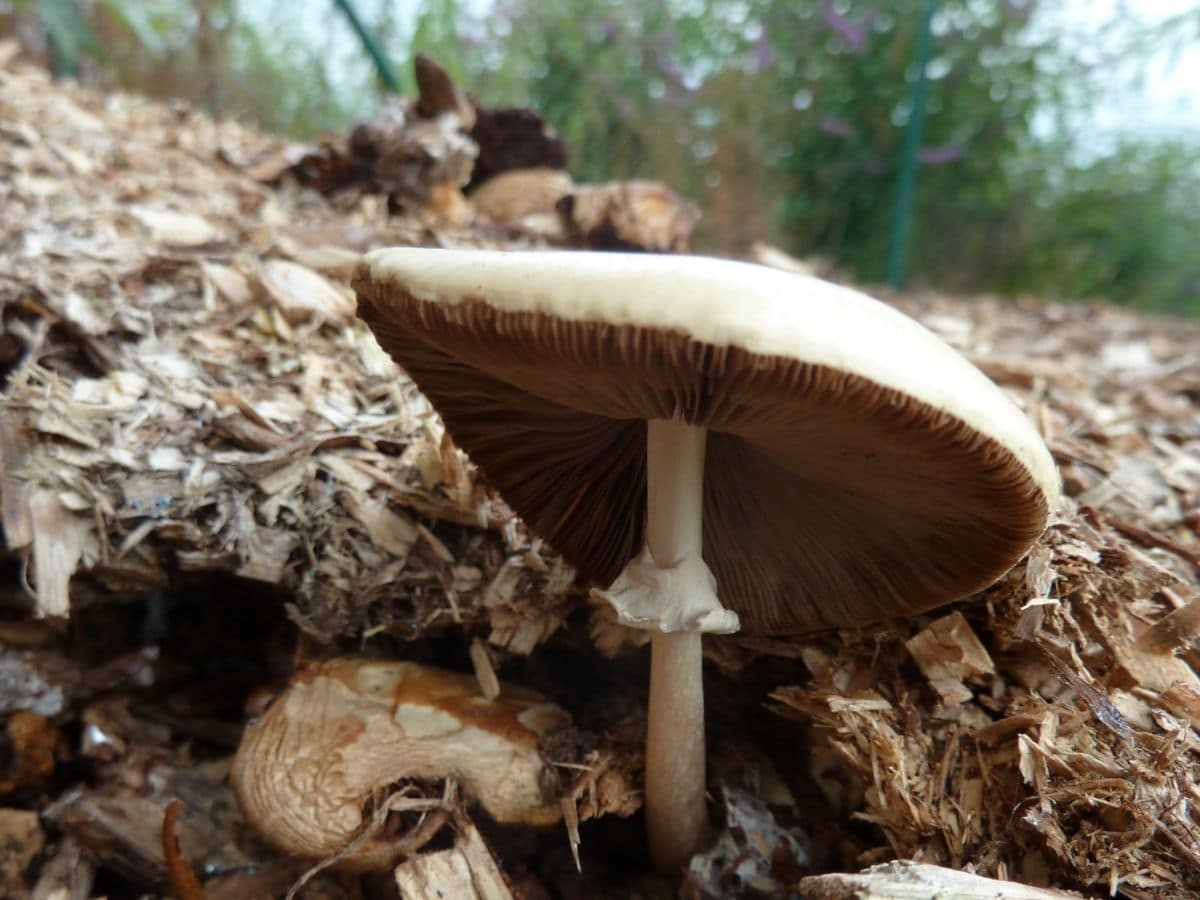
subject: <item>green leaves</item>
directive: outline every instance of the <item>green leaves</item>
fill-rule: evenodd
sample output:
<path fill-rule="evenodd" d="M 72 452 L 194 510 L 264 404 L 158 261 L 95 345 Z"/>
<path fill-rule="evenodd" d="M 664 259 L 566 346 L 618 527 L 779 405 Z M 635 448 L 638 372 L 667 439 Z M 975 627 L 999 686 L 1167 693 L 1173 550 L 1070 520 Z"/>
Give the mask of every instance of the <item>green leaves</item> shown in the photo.
<path fill-rule="evenodd" d="M 168 48 L 163 31 L 164 21 L 155 21 L 154 11 L 174 4 L 141 0 L 100 0 L 96 5 L 117 22 L 124 26 L 136 39 L 144 51 L 155 60 L 161 60 L 166 56 Z M 50 2 L 59 3 L 65 0 L 50 0 Z"/>
<path fill-rule="evenodd" d="M 119 25 L 135 39 L 142 51 L 155 60 L 163 60 L 169 52 L 165 35 L 172 18 L 168 13 L 179 8 L 181 3 L 165 0 L 99 0 L 89 7 L 89 18 L 85 16 L 76 0 L 18 0 L 17 7 L 36 11 L 48 35 L 57 64 L 65 74 L 76 74 L 81 59 L 87 55 L 103 61 L 107 51 L 97 39 L 91 17 L 102 16 Z"/>
<path fill-rule="evenodd" d="M 97 53 L 99 47 L 88 23 L 81 15 L 73 0 L 19 0 L 16 7 L 36 10 L 46 31 L 51 46 L 55 69 L 58 74 L 73 75 L 77 73 L 79 61 L 85 53 Z"/>

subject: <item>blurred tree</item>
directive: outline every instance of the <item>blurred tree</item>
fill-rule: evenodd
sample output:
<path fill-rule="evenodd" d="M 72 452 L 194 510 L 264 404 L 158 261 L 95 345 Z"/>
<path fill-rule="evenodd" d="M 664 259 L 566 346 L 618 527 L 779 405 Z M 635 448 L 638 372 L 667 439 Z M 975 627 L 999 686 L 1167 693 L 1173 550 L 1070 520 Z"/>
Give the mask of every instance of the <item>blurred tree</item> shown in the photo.
<path fill-rule="evenodd" d="M 1005 249 L 1006 271 L 998 274 L 995 287 L 1008 293 L 1051 287 L 1057 295 L 1069 298 L 1104 297 L 1154 312 L 1200 314 L 1200 254 L 1197 250 L 1197 237 L 1200 233 L 1200 147 L 1174 142 L 1151 144 L 1128 142 L 1085 165 L 1064 167 L 1048 165 L 1040 170 L 1042 189 L 1035 192 L 1019 218 L 1016 238 Z M 1071 148 L 1051 145 L 1038 150 L 1044 155 L 1064 156 Z"/>
<path fill-rule="evenodd" d="M 346 127 L 369 110 L 371 103 L 362 103 L 365 93 L 345 98 L 330 80 L 322 47 L 314 45 L 312 30 L 306 31 L 294 14 L 294 3 L 275 0 L 65 0 L 14 0 L 9 28 L 23 37 L 30 31 L 17 29 L 17 20 L 40 22 L 43 43 L 29 48 L 42 53 L 57 71 L 92 83 L 133 89 L 152 96 L 190 100 L 217 115 L 225 113 L 251 118 L 270 129 L 306 134 L 332 127 Z M 5 31 L 4 5 L 0 2 L 0 35 Z M 326 11 L 330 21 L 340 18 L 331 7 Z"/>
<path fill-rule="evenodd" d="M 160 34 L 152 21 L 152 8 L 157 4 L 135 2 L 131 0 L 95 0 L 86 11 L 74 0 L 16 0 L 15 10 L 34 13 L 43 25 L 54 72 L 60 75 L 77 76 L 84 57 L 103 58 L 105 52 L 94 31 L 90 20 L 92 15 L 104 16 L 121 27 L 138 41 L 147 53 L 161 58 L 164 49 Z"/>

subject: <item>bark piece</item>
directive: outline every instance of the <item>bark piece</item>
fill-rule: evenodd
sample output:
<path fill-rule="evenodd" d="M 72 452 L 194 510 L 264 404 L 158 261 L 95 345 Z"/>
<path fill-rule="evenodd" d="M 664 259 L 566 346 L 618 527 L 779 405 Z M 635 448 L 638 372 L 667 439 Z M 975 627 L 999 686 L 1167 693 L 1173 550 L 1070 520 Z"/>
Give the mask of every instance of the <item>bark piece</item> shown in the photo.
<path fill-rule="evenodd" d="M 513 900 L 513 895 L 496 861 L 475 826 L 465 819 L 457 825 L 458 831 L 454 847 L 449 849 L 425 854 L 417 854 L 399 865 L 395 870 L 396 885 L 403 900 L 441 900 L 452 897 L 464 900 Z"/>
<path fill-rule="evenodd" d="M 699 218 L 698 208 L 661 183 L 646 181 L 619 181 L 593 185 L 582 185 L 559 200 L 558 209 L 569 235 L 577 245 L 600 250 L 643 250 L 657 253 L 686 252 L 692 230 Z"/>
<path fill-rule="evenodd" d="M 32 891 L 32 900 L 88 900 L 93 896 L 92 891 L 96 873 L 94 864 L 77 841 L 67 836 L 60 841 L 42 865 Z"/>
<path fill-rule="evenodd" d="M 478 185 L 502 172 L 539 167 L 554 169 L 565 169 L 570 153 L 565 143 L 536 111 L 522 108 L 482 108 L 477 110 L 476 121 L 470 132 L 471 139 L 479 146 L 479 154 L 472 177 L 471 186 Z"/>
<path fill-rule="evenodd" d="M 4 897 L 19 900 L 30 896 L 26 874 L 34 859 L 41 851 L 46 840 L 40 825 L 38 813 L 27 810 L 0 808 L 0 892 Z"/>
<path fill-rule="evenodd" d="M 70 611 L 69 583 L 79 564 L 84 551 L 86 527 L 62 502 L 56 493 L 42 490 L 33 493 L 29 500 L 29 516 L 33 532 L 33 549 L 34 575 L 37 593 L 36 614 L 40 617 L 66 617 Z"/>
<path fill-rule="evenodd" d="M 389 194 L 400 203 L 422 203 L 429 200 L 436 186 L 448 183 L 460 189 L 470 181 L 479 149 L 468 136 L 458 115 L 447 113 L 434 118 L 423 118 L 408 104 L 393 100 L 387 103 L 374 118 L 358 126 L 350 135 L 349 148 L 352 170 L 360 173 L 373 189 Z"/>
<path fill-rule="evenodd" d="M 954 612 L 933 622 L 926 628 L 907 641 L 906 647 L 925 676 L 946 702 L 954 704 L 969 701 L 973 695 L 963 682 L 967 679 L 995 673 L 995 665 L 973 630 L 961 613 Z"/>
<path fill-rule="evenodd" d="M 560 200 L 574 189 L 574 182 L 567 173 L 544 167 L 512 170 L 494 176 L 473 189 L 468 198 L 476 210 L 493 221 L 514 226 L 523 225 L 530 217 L 553 215 Z"/>
<path fill-rule="evenodd" d="M 54 775 L 63 740 L 61 733 L 49 720 L 29 710 L 21 709 L 11 714 L 5 726 L 5 736 L 0 741 L 0 756 L 4 761 L 0 774 L 0 798 L 6 799 L 13 796 L 33 796 L 47 787 Z"/>
<path fill-rule="evenodd" d="M 418 98 L 414 108 L 421 117 L 432 118 L 448 113 L 457 115 L 460 127 L 469 131 L 474 123 L 474 106 L 462 90 L 458 87 L 445 69 L 430 57 L 418 52 L 414 57 L 414 72 L 418 90 Z"/>
<path fill-rule="evenodd" d="M 161 831 L 162 850 L 172 891 L 177 900 L 205 900 L 204 890 L 192 867 L 181 851 L 175 829 L 178 818 L 184 807 L 183 802 L 177 799 L 167 805 L 163 819 Z"/>

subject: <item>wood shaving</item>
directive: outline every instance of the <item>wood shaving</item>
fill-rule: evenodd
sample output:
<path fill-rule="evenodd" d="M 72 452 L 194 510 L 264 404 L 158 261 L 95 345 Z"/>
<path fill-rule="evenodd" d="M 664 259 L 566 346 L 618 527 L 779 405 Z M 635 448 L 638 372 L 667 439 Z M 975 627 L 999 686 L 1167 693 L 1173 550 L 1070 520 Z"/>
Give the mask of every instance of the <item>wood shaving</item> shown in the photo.
<path fill-rule="evenodd" d="M 353 320 L 353 297 L 344 281 L 349 261 L 371 245 L 417 243 L 486 246 L 490 239 L 425 218 L 381 218 L 372 196 L 345 210 L 291 184 L 274 191 L 257 182 L 249 170 L 285 146 L 237 126 L 120 95 L 106 98 L 51 83 L 41 71 L 10 59 L 0 89 L 4 119 L 37 124 L 32 133 L 9 129 L 0 143 L 0 171 L 9 179 L 0 238 L 0 334 L 16 343 L 0 367 L 3 524 L 9 551 L 25 551 L 39 615 L 68 616 L 71 597 L 164 585 L 177 568 L 196 575 L 232 573 L 290 594 L 297 625 L 318 640 L 381 630 L 407 639 L 463 626 L 483 631 L 497 647 L 526 654 L 556 631 L 575 602 L 570 570 L 535 543 L 443 435 L 440 424 L 414 386 L 382 355 L 369 332 Z M 85 173 L 62 164 L 63 147 L 91 161 Z M 473 526 L 443 530 L 443 520 Z"/>

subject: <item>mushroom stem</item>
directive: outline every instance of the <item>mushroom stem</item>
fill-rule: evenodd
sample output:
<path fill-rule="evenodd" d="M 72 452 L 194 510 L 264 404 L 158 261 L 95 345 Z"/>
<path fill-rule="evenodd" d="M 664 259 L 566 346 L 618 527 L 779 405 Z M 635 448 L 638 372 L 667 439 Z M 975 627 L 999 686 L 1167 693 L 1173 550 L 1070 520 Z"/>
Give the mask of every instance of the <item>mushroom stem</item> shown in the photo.
<path fill-rule="evenodd" d="M 700 849 L 708 824 L 705 796 L 706 771 L 701 641 L 702 632 L 656 633 L 652 639 L 650 693 L 646 750 L 645 803 L 648 842 L 652 858 L 660 870 L 674 874 Z"/>
<path fill-rule="evenodd" d="M 664 569 L 676 565 L 686 556 L 701 553 L 703 483 L 707 429 L 672 421 L 648 420 L 647 425 L 647 508 L 646 541 L 656 565 Z"/>
<path fill-rule="evenodd" d="M 676 873 L 701 846 L 708 824 L 705 796 L 706 770 L 701 631 L 655 633 L 652 642 L 645 781 L 645 805 L 649 848 L 655 864 L 663 871 Z M 657 567 L 666 568 L 677 565 L 688 555 L 700 556 L 706 429 L 662 420 L 647 422 L 647 506 L 646 545 Z"/>

